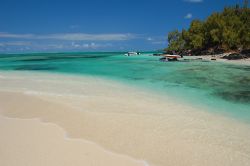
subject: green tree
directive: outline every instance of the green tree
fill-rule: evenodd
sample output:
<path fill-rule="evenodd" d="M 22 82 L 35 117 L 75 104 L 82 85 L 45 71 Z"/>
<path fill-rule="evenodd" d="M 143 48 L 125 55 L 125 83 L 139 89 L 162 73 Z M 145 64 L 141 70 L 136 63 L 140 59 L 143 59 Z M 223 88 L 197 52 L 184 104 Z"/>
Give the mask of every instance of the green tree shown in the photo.
<path fill-rule="evenodd" d="M 222 46 L 223 38 L 223 31 L 225 26 L 225 22 L 224 21 L 221 17 L 223 17 L 218 13 L 214 13 L 205 21 L 205 25 L 204 26 L 205 32 L 206 46 L 209 47 L 216 47 L 214 46 L 220 47 Z"/>
<path fill-rule="evenodd" d="M 169 45 L 167 50 L 170 51 L 179 51 L 183 49 L 184 47 L 185 42 L 182 37 L 182 34 L 177 30 L 173 30 L 175 31 L 169 32 L 168 37 L 168 41 Z"/>
<path fill-rule="evenodd" d="M 183 29 L 181 33 L 177 30 L 173 31 L 168 34 L 168 40 L 169 44 L 168 46 L 168 50 L 175 51 L 189 50 L 190 49 L 194 51 L 201 50 L 210 50 L 210 49 L 214 50 L 218 49 L 229 50 L 233 50 L 250 49 L 250 10 L 248 7 L 248 2 L 249 1 L 245 0 L 242 8 L 239 4 L 232 7 L 225 7 L 223 11 L 219 13 L 213 13 L 204 21 L 195 20 L 191 22 L 190 26 L 187 30 Z"/>
<path fill-rule="evenodd" d="M 189 42 L 191 43 L 189 43 L 192 49 L 202 49 L 204 45 L 205 38 L 204 37 L 204 29 L 203 22 L 202 22 L 198 20 L 196 20 L 192 21 L 192 22 L 188 31 L 189 31 Z"/>

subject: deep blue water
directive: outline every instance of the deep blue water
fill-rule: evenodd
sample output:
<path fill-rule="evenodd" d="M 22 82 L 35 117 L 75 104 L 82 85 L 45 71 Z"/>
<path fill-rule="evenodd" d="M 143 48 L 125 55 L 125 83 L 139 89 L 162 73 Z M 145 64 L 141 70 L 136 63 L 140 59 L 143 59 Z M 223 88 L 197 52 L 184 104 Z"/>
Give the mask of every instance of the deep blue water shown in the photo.
<path fill-rule="evenodd" d="M 171 95 L 194 104 L 206 107 L 211 111 L 220 112 L 224 114 L 245 120 L 250 122 L 250 66 L 239 65 L 217 62 L 196 61 L 178 62 L 167 62 L 169 63 L 160 62 L 158 57 L 149 56 L 148 53 L 143 55 L 131 57 L 127 57 L 123 55 L 124 53 L 113 52 L 107 53 L 94 52 L 90 53 L 47 53 L 25 54 L 6 54 L 0 55 L 0 70 L 18 70 L 46 72 L 57 72 L 71 74 L 99 76 L 114 80 L 122 81 L 124 83 L 149 89 L 159 93 Z"/>

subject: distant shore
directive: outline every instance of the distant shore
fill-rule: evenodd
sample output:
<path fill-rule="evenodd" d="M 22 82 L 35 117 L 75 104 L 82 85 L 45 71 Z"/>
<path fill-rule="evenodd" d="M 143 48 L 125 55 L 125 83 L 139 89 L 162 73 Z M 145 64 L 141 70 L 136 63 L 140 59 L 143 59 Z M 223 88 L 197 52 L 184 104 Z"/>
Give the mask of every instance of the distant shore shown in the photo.
<path fill-rule="evenodd" d="M 218 62 L 222 62 L 234 64 L 243 65 L 250 65 L 250 58 L 235 59 L 231 60 L 225 58 L 225 56 L 227 56 L 230 54 L 226 53 L 222 53 L 224 54 L 207 55 L 194 55 L 186 56 L 182 56 L 182 58 L 177 58 L 181 61 L 186 60 L 202 60 Z M 168 55 L 170 56 L 173 54 L 164 53 L 162 54 L 154 54 L 154 56 L 163 56 L 163 57 Z M 176 56 L 180 56 L 179 57 L 181 56 L 177 54 Z"/>
<path fill-rule="evenodd" d="M 191 59 L 195 59 L 199 58 L 204 60 L 213 61 L 224 62 L 233 64 L 246 65 L 250 65 L 250 58 L 241 59 L 235 60 L 230 60 L 223 58 L 223 57 L 228 54 L 218 54 L 214 55 L 206 55 L 190 56 L 185 56 L 185 58 Z"/>

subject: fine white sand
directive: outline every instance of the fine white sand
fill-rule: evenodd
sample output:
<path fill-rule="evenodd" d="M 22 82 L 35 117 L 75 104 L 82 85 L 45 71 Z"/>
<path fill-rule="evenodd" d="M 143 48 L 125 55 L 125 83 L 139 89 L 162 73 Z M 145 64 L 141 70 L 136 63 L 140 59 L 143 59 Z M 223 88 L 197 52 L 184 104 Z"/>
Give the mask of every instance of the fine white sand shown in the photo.
<path fill-rule="evenodd" d="M 90 77 L 64 76 L 64 75 L 23 72 L 0 72 L 0 114 L 5 117 L 0 117 L 0 165 L 64 165 L 100 165 L 133 165 L 143 165 L 145 160 L 149 165 L 160 166 L 172 165 L 181 166 L 191 165 L 196 166 L 236 165 L 247 166 L 250 162 L 250 125 L 215 113 L 210 113 L 203 109 L 180 101 L 170 97 L 163 97 L 146 91 L 107 80 Z M 64 140 L 64 134 L 68 136 Z M 85 142 L 87 140 L 94 143 Z"/>
<path fill-rule="evenodd" d="M 0 165 L 3 166 L 80 166 L 84 165 L 89 166 L 101 166 L 105 165 L 110 166 L 144 166 L 145 163 L 134 160 L 128 157 L 114 154 L 106 151 L 97 145 L 83 140 L 77 139 L 68 139 L 64 137 L 65 131 L 53 124 L 43 124 L 38 120 L 31 120 L 9 119 L 0 116 L 0 129 L 1 133 L 0 146 Z"/>

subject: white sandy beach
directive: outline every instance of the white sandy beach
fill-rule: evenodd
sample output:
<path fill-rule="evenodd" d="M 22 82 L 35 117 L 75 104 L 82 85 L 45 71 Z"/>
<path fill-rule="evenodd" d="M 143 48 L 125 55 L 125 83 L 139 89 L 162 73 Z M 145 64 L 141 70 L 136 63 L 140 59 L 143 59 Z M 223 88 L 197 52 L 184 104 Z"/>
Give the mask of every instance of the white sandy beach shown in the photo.
<path fill-rule="evenodd" d="M 23 72 L 0 72 L 0 79 L 0 161 L 0 165 L 9 166 L 39 165 L 54 166 L 69 165 L 99 166 L 146 165 L 145 161 L 152 166 L 164 166 L 168 165 L 183 166 L 189 165 L 198 166 L 219 166 L 223 165 L 232 166 L 238 165 L 243 166 L 248 166 L 250 162 L 250 125 L 215 113 L 210 113 L 197 106 L 177 102 L 174 98 L 154 94 L 147 91 L 126 86 L 116 82 L 90 77 L 64 76 L 66 75 Z"/>
<path fill-rule="evenodd" d="M 93 166 L 107 165 L 112 166 L 118 165 L 125 166 L 145 166 L 144 162 L 140 161 L 136 161 L 129 157 L 115 154 L 107 151 L 95 144 L 86 141 L 81 139 L 69 139 L 65 137 L 65 131 L 56 125 L 52 124 L 44 124 L 36 119 L 30 120 L 12 119 L 8 118 L 0 117 L 0 129 L 1 133 L 0 154 L 0 165 L 5 166 L 48 166 L 68 166 L 72 165 L 76 166 L 80 166 L 84 165 Z"/>
<path fill-rule="evenodd" d="M 250 58 L 244 59 L 235 60 L 231 60 L 223 59 L 222 57 L 226 55 L 229 55 L 227 54 L 220 54 L 216 55 L 209 55 L 193 56 L 186 56 L 183 58 L 188 59 L 195 59 L 200 58 L 204 60 L 213 61 L 221 62 L 225 63 L 234 64 L 241 65 L 245 65 L 249 66 L 250 64 Z M 216 59 L 214 60 L 211 59 Z"/>

